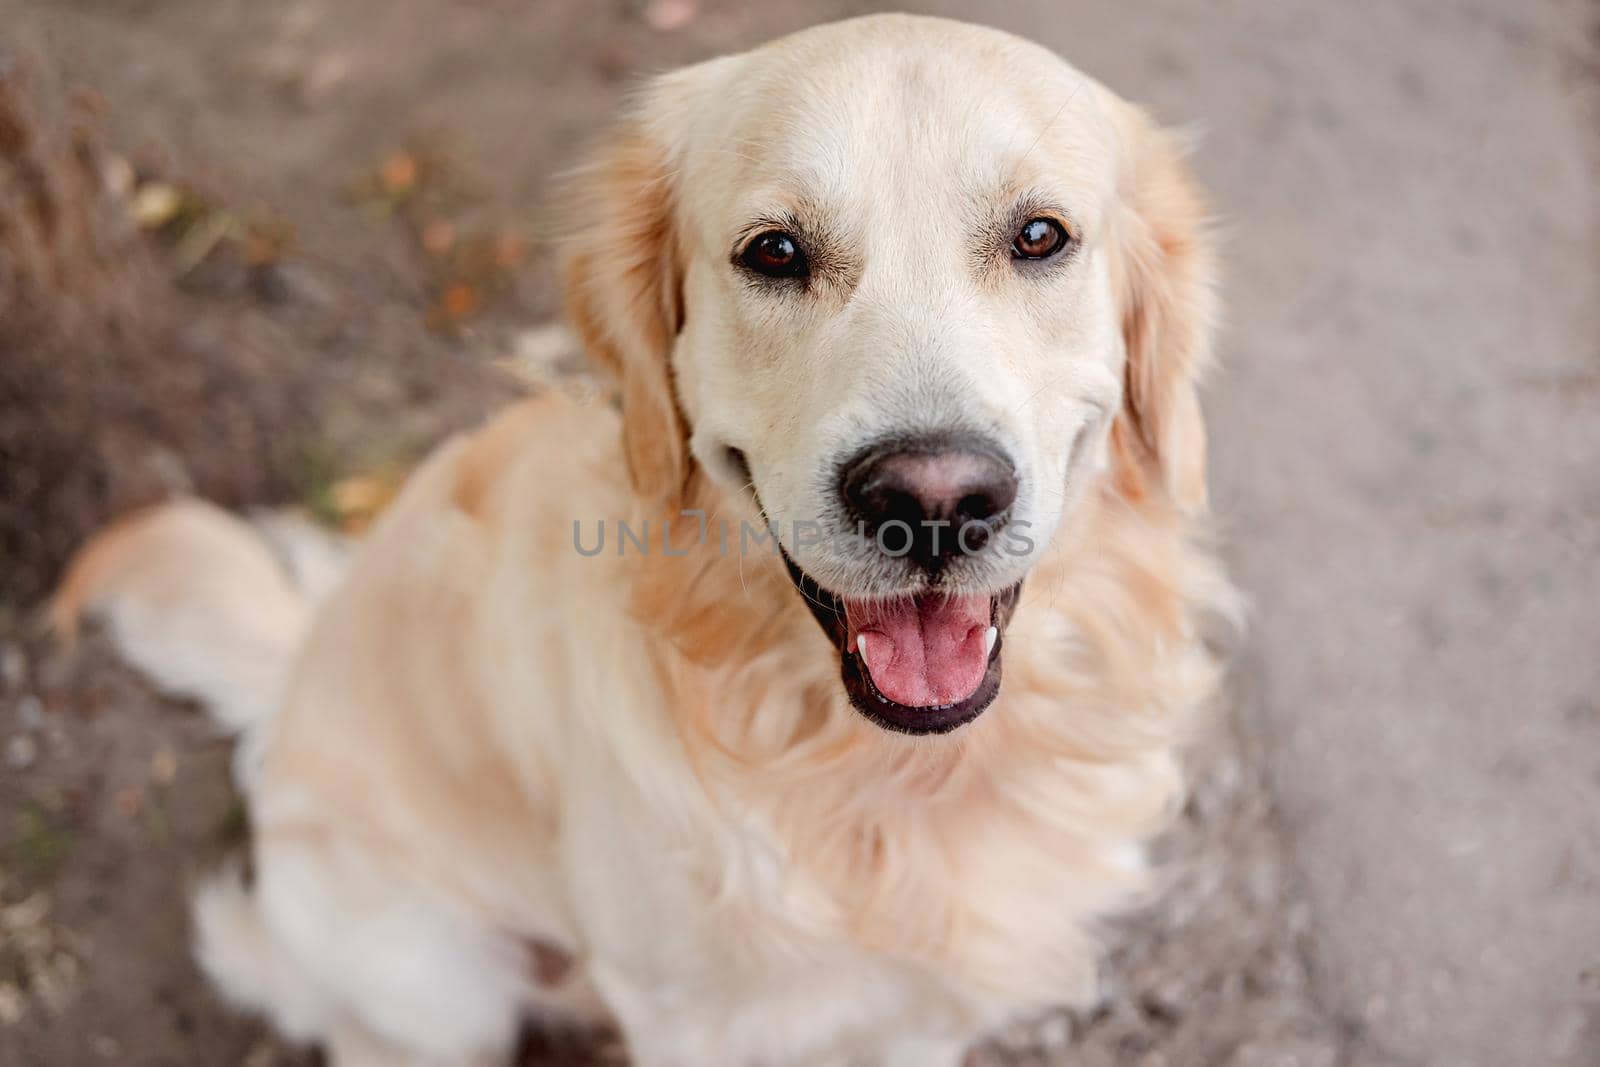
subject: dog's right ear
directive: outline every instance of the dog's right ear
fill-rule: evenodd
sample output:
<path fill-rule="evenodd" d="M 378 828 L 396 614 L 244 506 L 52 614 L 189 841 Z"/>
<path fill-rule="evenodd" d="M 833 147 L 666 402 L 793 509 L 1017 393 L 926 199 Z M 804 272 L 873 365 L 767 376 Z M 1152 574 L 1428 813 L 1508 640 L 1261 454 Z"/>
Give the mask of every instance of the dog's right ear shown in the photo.
<path fill-rule="evenodd" d="M 680 496 L 690 474 L 687 427 L 676 393 L 670 351 L 683 322 L 682 265 L 675 224 L 677 167 L 700 68 L 690 68 L 657 79 L 604 139 L 593 159 L 568 180 L 563 261 L 567 314 L 591 361 L 611 374 L 619 385 L 624 422 L 624 448 L 633 486 L 644 500 L 669 504 Z"/>
<path fill-rule="evenodd" d="M 1178 507 L 1191 514 L 1204 511 L 1206 499 L 1206 436 L 1197 388 L 1210 363 L 1215 308 L 1213 244 L 1202 196 L 1187 164 L 1182 140 L 1156 126 L 1144 113 L 1122 101 L 1111 102 L 1123 154 L 1117 207 L 1111 226 L 1110 255 L 1113 284 L 1121 305 L 1127 362 L 1124 408 L 1112 433 L 1131 463 L 1130 473 L 1145 469 Z"/>

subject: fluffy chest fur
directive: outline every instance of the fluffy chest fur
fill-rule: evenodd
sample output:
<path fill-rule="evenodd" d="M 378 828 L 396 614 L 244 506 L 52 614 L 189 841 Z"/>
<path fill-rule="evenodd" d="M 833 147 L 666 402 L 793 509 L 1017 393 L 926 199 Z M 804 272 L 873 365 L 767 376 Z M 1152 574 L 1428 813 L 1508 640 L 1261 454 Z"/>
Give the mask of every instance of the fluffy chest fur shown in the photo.
<path fill-rule="evenodd" d="M 754 841 L 769 851 L 776 882 L 811 905 L 797 911 L 787 899 L 768 919 L 794 926 L 797 937 L 835 938 L 954 979 L 974 993 L 1022 1004 L 1080 997 L 1092 984 L 1093 958 L 1086 922 L 1144 886 L 1141 844 L 1173 809 L 1181 790 L 1175 752 L 1214 681 L 1213 665 L 1195 635 L 1195 612 L 1224 587 L 1204 557 L 1190 549 L 1180 525 L 1157 507 L 1131 508 L 1109 477 L 1076 529 L 1066 530 L 1024 590 L 1012 629 L 1004 689 L 992 712 L 952 736 L 928 739 L 888 734 L 855 714 L 838 695 L 834 656 L 781 580 L 742 561 L 665 561 L 634 589 L 633 611 L 657 621 L 656 638 L 667 642 L 668 707 L 698 778 L 723 816 L 758 828 Z M 711 885 L 742 861 L 735 850 L 703 856 Z"/>

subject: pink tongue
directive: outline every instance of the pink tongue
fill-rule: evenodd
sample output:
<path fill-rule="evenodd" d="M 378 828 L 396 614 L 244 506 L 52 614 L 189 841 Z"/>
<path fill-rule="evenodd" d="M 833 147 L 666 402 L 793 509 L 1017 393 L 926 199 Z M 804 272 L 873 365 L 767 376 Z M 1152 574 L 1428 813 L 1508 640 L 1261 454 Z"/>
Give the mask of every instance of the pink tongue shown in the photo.
<path fill-rule="evenodd" d="M 885 698 L 909 707 L 927 707 L 960 702 L 974 694 L 986 674 L 988 658 L 986 635 L 990 625 L 991 598 L 987 596 L 947 597 L 930 595 L 891 604 L 845 602 L 851 653 L 863 654 L 858 639 L 864 639 L 864 656 L 873 684 Z"/>

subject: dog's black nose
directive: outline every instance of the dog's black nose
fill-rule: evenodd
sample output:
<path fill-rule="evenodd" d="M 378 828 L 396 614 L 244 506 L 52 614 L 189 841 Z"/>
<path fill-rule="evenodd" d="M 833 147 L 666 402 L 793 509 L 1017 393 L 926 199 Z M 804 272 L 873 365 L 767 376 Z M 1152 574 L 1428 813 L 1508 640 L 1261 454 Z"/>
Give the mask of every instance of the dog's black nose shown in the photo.
<path fill-rule="evenodd" d="M 864 450 L 842 468 L 841 492 L 853 520 L 889 554 L 911 558 L 931 570 L 955 557 L 978 552 L 1005 523 L 1019 487 L 1013 465 L 1000 449 L 979 437 L 939 437 L 896 441 Z"/>

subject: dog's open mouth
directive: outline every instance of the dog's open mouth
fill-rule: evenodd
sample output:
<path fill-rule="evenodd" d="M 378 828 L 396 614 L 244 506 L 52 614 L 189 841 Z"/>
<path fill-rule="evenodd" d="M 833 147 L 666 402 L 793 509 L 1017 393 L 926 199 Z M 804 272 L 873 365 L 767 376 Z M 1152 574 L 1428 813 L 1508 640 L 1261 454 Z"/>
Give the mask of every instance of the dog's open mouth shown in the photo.
<path fill-rule="evenodd" d="M 929 591 L 894 601 L 858 601 L 842 598 L 822 588 L 785 554 L 789 575 L 840 654 L 843 686 L 853 705 L 870 720 L 885 728 L 909 734 L 946 733 L 974 719 L 990 705 L 999 691 L 1004 630 L 1013 611 L 1021 582 L 993 595 L 954 595 Z"/>

